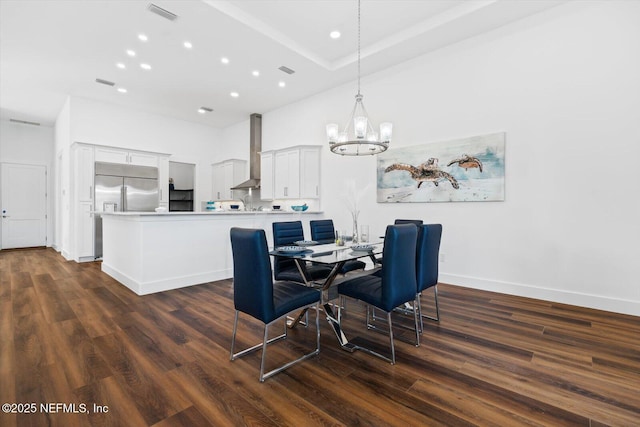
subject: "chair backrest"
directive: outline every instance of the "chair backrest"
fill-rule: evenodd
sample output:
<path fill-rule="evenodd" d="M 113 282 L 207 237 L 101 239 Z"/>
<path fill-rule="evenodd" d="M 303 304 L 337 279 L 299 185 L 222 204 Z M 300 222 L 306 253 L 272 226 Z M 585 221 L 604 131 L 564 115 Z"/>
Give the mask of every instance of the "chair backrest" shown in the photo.
<path fill-rule="evenodd" d="M 335 240 L 335 231 L 333 221 L 330 219 L 323 220 L 310 220 L 311 239 L 320 243 L 333 243 Z"/>
<path fill-rule="evenodd" d="M 272 226 L 274 245 L 276 247 L 281 246 L 292 245 L 294 241 L 304 240 L 304 233 L 301 221 L 289 221 L 287 222 L 274 222 Z M 295 261 L 290 258 L 280 257 L 276 256 L 274 259 L 274 272 L 276 277 L 278 277 L 279 273 L 284 269 L 295 267 Z"/>
<path fill-rule="evenodd" d="M 416 291 L 416 267 L 415 263 L 416 257 L 417 227 L 413 224 L 387 225 L 385 236 L 383 252 L 384 261 L 381 272 L 382 284 L 382 298 L 384 307 L 379 307 L 389 312 L 399 305 L 415 299 Z"/>
<path fill-rule="evenodd" d="M 396 219 L 394 222 L 395 225 L 404 224 L 414 224 L 418 227 L 421 227 L 419 226 L 423 225 L 423 220 L 403 219 Z"/>
<path fill-rule="evenodd" d="M 232 227 L 230 233 L 233 257 L 233 269 L 234 301 L 235 309 L 250 315 L 262 321 L 273 318 L 274 312 L 272 271 L 266 238 L 264 230 L 256 229 L 249 229 Z"/>
<path fill-rule="evenodd" d="M 438 283 L 439 253 L 442 231 L 442 224 L 427 224 L 421 226 L 417 241 L 416 264 L 417 291 L 418 293 Z"/>

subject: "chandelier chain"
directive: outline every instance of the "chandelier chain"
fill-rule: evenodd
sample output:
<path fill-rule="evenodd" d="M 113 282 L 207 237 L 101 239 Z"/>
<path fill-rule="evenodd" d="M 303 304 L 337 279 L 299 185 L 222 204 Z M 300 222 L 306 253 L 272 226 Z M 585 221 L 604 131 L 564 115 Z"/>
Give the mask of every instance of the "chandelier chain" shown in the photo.
<path fill-rule="evenodd" d="M 361 38 L 360 34 L 361 22 L 361 4 L 360 0 L 358 0 L 358 35 L 357 33 L 358 41 L 358 55 L 357 59 L 358 63 L 358 96 L 360 96 L 360 79 L 361 71 L 360 67 L 361 67 L 360 63 L 361 59 Z"/>

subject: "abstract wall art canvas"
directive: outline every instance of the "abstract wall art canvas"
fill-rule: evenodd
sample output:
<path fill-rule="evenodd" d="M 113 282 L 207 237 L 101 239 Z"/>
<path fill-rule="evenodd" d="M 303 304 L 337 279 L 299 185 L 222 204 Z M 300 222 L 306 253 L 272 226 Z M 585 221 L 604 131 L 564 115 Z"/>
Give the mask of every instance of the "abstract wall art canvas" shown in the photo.
<path fill-rule="evenodd" d="M 390 149 L 378 155 L 377 166 L 377 202 L 382 203 L 409 202 L 499 201 L 504 201 L 505 149 L 505 133 L 495 133 L 447 141 Z"/>

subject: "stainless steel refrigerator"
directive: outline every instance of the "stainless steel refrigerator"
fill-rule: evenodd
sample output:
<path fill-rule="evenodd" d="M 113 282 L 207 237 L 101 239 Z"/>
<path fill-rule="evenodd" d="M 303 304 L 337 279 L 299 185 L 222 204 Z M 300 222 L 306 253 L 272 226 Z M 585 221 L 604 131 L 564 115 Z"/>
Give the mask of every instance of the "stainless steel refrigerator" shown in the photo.
<path fill-rule="evenodd" d="M 95 204 L 94 208 L 95 214 L 95 258 L 101 258 L 103 253 L 102 248 L 103 241 L 102 226 L 102 218 L 98 212 L 142 212 L 153 211 L 159 204 L 158 169 L 154 167 L 126 165 L 96 162 L 95 167 L 94 198 Z"/>

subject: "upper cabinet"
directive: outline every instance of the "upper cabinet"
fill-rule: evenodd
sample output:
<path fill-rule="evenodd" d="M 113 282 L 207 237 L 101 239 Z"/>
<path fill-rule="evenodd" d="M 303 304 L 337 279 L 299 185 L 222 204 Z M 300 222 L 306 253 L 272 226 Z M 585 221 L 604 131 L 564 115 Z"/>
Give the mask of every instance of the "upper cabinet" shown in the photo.
<path fill-rule="evenodd" d="M 158 156 L 150 153 L 126 150 L 108 147 L 96 147 L 95 152 L 95 162 L 106 162 L 111 163 L 158 167 Z"/>
<path fill-rule="evenodd" d="M 295 146 L 286 149 L 269 152 L 263 152 L 261 158 L 261 198 L 265 200 L 278 199 L 320 198 L 320 146 Z"/>
<path fill-rule="evenodd" d="M 230 188 L 243 182 L 246 178 L 246 174 L 247 162 L 244 160 L 234 159 L 230 159 L 225 161 L 213 164 L 212 169 L 213 181 L 212 185 L 213 191 L 213 200 L 228 200 L 233 199 L 233 192 Z"/>
<path fill-rule="evenodd" d="M 320 198 L 320 165 L 321 147 L 313 146 L 315 147 L 302 147 L 300 150 L 300 198 Z"/>
<path fill-rule="evenodd" d="M 262 200 L 274 200 L 274 157 L 275 153 L 272 151 L 265 151 L 260 153 L 261 171 L 260 196 Z"/>

